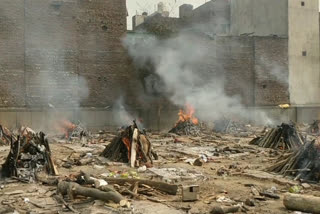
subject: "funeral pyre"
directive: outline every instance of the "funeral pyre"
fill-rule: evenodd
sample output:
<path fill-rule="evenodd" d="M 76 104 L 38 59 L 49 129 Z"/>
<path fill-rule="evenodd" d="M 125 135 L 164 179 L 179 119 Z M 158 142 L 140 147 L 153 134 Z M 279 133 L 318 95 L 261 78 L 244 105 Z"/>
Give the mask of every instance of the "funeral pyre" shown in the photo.
<path fill-rule="evenodd" d="M 308 142 L 299 149 L 289 154 L 283 156 L 278 160 L 276 164 L 267 169 L 269 171 L 274 172 L 283 175 L 293 176 L 295 180 L 309 181 L 316 182 L 320 182 L 320 143 L 319 139 Z"/>
<path fill-rule="evenodd" d="M 282 123 L 279 127 L 273 128 L 264 135 L 264 136 L 253 139 L 250 143 L 250 144 L 257 145 L 261 147 L 268 148 L 286 150 L 296 150 L 303 146 L 304 142 L 303 138 L 299 133 L 294 125 L 290 124 Z"/>
<path fill-rule="evenodd" d="M 137 125 L 135 121 L 133 121 L 133 125 L 128 126 L 124 129 L 120 130 L 120 133 L 116 137 L 112 139 L 111 143 L 107 145 L 101 155 L 113 161 L 117 161 L 126 163 L 130 163 L 131 168 L 132 167 L 144 165 L 144 164 L 150 166 L 154 163 L 152 158 L 158 159 L 157 154 L 153 151 L 151 143 L 147 137 L 146 133 L 139 130 Z"/>
<path fill-rule="evenodd" d="M 36 180 L 36 174 L 44 169 L 50 175 L 57 175 L 58 172 L 52 159 L 51 152 L 47 138 L 43 132 L 36 133 L 29 128 L 22 128 L 19 135 L 15 138 L 12 136 L 10 146 L 10 151 L 2 167 L 1 173 L 3 177 L 16 177 L 23 180 L 28 182 Z"/>
<path fill-rule="evenodd" d="M 195 114 L 195 109 L 190 105 L 186 104 L 185 108 L 184 110 L 180 109 L 178 114 L 179 118 L 175 125 L 169 132 L 170 133 L 174 133 L 180 135 L 187 135 L 198 136 L 200 135 L 201 127 L 200 127 L 198 119 L 195 117 L 194 112 Z"/>
<path fill-rule="evenodd" d="M 58 120 L 55 125 L 56 128 L 55 128 L 57 132 L 62 134 L 62 138 L 66 139 L 71 140 L 76 138 L 81 140 L 84 137 L 89 137 L 90 133 L 89 132 L 83 124 L 79 121 L 78 124 L 75 124 L 70 121 L 66 119 L 61 119 L 63 120 Z"/>

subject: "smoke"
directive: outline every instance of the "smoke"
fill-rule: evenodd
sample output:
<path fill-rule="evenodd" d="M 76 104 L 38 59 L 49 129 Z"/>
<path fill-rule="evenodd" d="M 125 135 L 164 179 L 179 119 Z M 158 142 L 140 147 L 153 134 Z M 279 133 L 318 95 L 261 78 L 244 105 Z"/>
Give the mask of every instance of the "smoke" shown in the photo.
<path fill-rule="evenodd" d="M 139 128 L 143 128 L 144 127 L 142 122 L 139 118 L 138 115 L 132 112 L 129 112 L 125 106 L 124 98 L 120 96 L 113 106 L 112 111 L 113 119 L 114 124 L 120 127 L 125 126 L 132 125 L 134 120 L 135 120 Z"/>
<path fill-rule="evenodd" d="M 224 69 L 219 64 L 218 59 L 210 57 L 212 51 L 217 51 L 205 47 L 202 38 L 185 32 L 177 37 L 165 40 L 158 40 L 152 36 L 148 41 L 138 44 L 128 37 L 123 41 L 128 50 L 130 55 L 138 66 L 142 66 L 151 61 L 154 66 L 156 74 L 161 78 L 163 85 L 161 88 L 164 95 L 169 98 L 172 103 L 181 107 L 187 104 L 191 104 L 196 110 L 197 115 L 201 121 L 211 122 L 228 116 L 249 120 L 254 118 L 267 122 L 271 122 L 263 112 L 251 112 L 242 105 L 241 100 L 239 96 L 228 96 L 225 91 Z M 208 59 L 215 69 L 212 70 L 200 69 L 202 62 L 208 62 Z"/>
<path fill-rule="evenodd" d="M 256 73 L 258 74 L 260 79 L 270 79 L 270 77 L 276 81 L 281 84 L 288 85 L 289 85 L 289 81 L 288 74 L 286 67 L 277 62 L 273 60 L 272 61 L 267 59 L 267 58 L 262 56 L 258 59 L 259 63 L 260 67 L 261 66 L 263 71 L 268 71 L 267 73 L 265 72 L 260 72 Z"/>

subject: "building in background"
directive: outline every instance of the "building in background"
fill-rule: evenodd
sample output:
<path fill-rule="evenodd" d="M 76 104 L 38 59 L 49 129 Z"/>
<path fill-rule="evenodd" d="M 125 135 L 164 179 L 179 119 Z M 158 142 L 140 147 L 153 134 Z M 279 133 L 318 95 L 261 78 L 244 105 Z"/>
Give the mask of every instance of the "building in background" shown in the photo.
<path fill-rule="evenodd" d="M 306 1 L 290 0 L 213 0 L 195 9 L 189 4 L 180 6 L 180 18 L 173 18 L 160 16 L 154 17 L 145 17 L 144 22 L 137 26 L 131 36 L 136 36 L 142 32 L 148 32 L 164 38 L 187 30 L 199 33 L 206 39 L 207 47 L 211 48 L 212 55 L 203 61 L 204 69 L 216 70 L 212 62 L 218 59 L 226 78 L 225 90 L 230 95 L 240 95 L 244 104 L 248 106 L 275 107 L 280 104 L 289 103 L 293 106 L 303 107 L 298 110 L 302 114 L 297 114 L 295 119 L 309 119 L 314 118 L 314 107 L 320 105 L 320 97 L 319 88 L 320 84 L 319 69 L 320 56 L 319 45 L 319 0 Z M 242 87 L 245 81 L 246 86 Z"/>

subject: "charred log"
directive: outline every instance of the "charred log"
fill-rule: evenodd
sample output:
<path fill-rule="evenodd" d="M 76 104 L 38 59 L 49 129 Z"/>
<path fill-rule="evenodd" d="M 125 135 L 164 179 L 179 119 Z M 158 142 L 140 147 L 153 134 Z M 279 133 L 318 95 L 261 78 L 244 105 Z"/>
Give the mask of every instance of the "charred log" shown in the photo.
<path fill-rule="evenodd" d="M 201 129 L 199 125 L 197 124 L 195 124 L 191 121 L 181 121 L 177 123 L 176 126 L 172 128 L 169 132 L 170 133 L 172 133 L 180 135 L 184 135 L 199 136 L 201 131 Z"/>

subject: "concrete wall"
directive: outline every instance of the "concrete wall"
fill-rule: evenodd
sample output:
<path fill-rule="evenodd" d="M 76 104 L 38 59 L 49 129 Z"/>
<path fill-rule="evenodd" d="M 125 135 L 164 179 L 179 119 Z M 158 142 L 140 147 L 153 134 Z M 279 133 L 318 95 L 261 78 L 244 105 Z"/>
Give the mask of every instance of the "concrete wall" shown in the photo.
<path fill-rule="evenodd" d="M 288 36 L 288 1 L 290 2 L 292 0 L 231 0 L 231 35 L 252 34 L 252 35 L 261 36 L 277 35 L 284 36 Z"/>
<path fill-rule="evenodd" d="M 319 57 L 320 52 L 319 49 L 319 0 L 312 0 L 304 1 L 305 5 L 303 7 L 300 0 L 290 0 L 289 3 L 289 71 L 290 97 L 291 103 L 295 105 L 301 105 L 320 104 L 320 100 L 319 63 L 320 58 Z"/>

